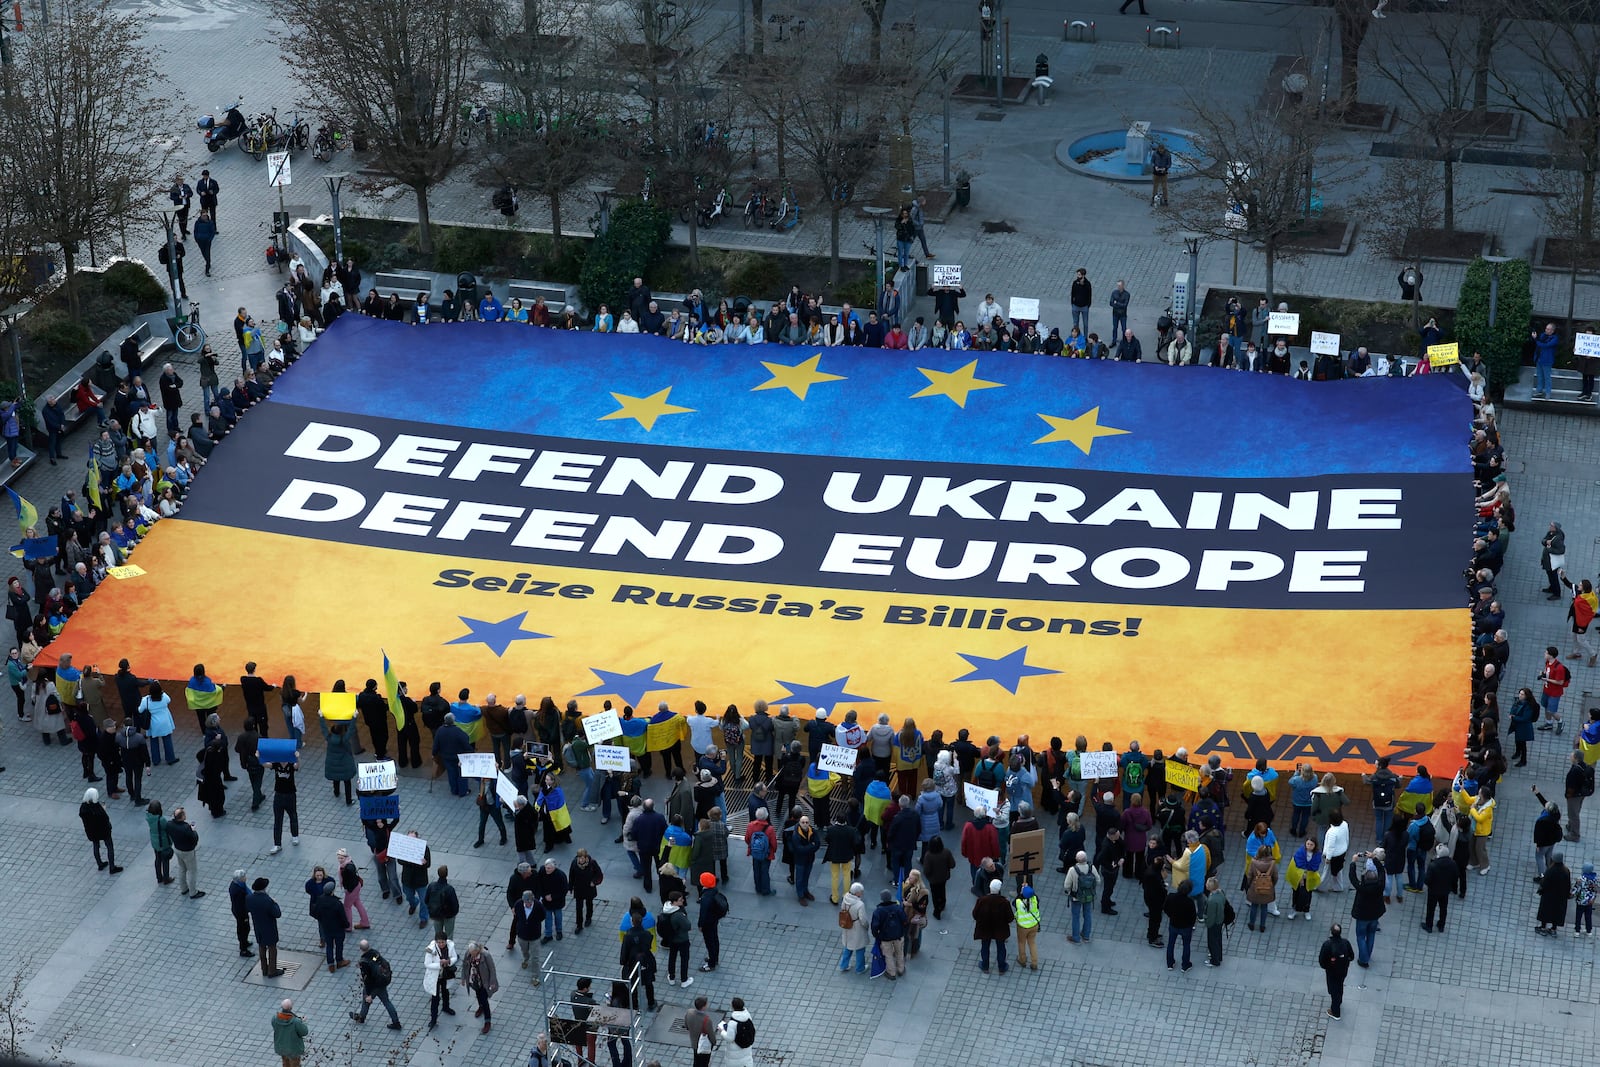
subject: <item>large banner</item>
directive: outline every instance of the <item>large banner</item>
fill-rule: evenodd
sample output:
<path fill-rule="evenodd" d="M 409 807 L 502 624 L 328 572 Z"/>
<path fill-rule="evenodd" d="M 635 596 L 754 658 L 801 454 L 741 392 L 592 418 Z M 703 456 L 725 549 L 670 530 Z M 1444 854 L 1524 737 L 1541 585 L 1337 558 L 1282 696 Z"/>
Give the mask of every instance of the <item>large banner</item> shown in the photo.
<path fill-rule="evenodd" d="M 127 655 L 137 673 L 181 680 L 196 661 L 225 676 L 247 658 L 313 692 L 382 675 L 382 648 L 415 695 L 433 680 L 455 690 L 643 707 L 769 703 L 916 719 L 920 729 L 1089 739 L 1223 757 L 1354 769 L 1387 752 L 1404 768 L 1459 740 L 1471 669 L 1461 567 L 1469 551 L 1465 393 L 1445 377 L 1316 385 L 1268 376 L 991 353 L 756 346 L 711 347 L 496 324 L 415 327 L 344 315 L 214 453 L 179 517 L 160 522 L 134 555 L 145 575 L 104 585 L 47 653 L 103 665 Z"/>

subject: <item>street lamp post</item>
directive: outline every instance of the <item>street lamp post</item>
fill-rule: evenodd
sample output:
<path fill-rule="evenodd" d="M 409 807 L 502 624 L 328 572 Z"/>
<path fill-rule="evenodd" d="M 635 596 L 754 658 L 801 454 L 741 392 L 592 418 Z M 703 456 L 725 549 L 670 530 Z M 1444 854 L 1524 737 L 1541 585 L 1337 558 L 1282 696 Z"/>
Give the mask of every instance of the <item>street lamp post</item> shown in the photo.
<path fill-rule="evenodd" d="M 342 215 L 340 197 L 343 183 L 347 176 L 344 172 L 325 175 L 325 180 L 330 193 L 331 201 L 335 265 L 343 262 L 342 223 Z"/>
<path fill-rule="evenodd" d="M 162 210 L 161 215 L 166 235 L 167 263 L 167 271 L 174 318 L 179 316 L 179 290 L 177 270 L 178 261 L 176 249 L 175 226 L 175 218 L 172 212 Z"/>
<path fill-rule="evenodd" d="M 1510 261 L 1511 257 L 1501 256 L 1483 256 L 1484 261 L 1491 265 L 1491 278 L 1488 317 L 1488 326 L 1491 330 L 1496 324 L 1499 276 L 1501 265 Z"/>
<path fill-rule="evenodd" d="M 1189 258 L 1189 296 L 1185 321 L 1186 331 L 1191 345 L 1195 345 L 1196 324 L 1198 319 L 1197 305 L 1198 299 L 1198 258 L 1202 237 L 1197 234 L 1188 234 L 1183 236 L 1184 246 Z"/>
<path fill-rule="evenodd" d="M 951 186 L 951 92 L 950 81 L 952 72 L 949 66 L 939 68 L 939 74 L 943 87 L 943 186 L 947 191 Z"/>

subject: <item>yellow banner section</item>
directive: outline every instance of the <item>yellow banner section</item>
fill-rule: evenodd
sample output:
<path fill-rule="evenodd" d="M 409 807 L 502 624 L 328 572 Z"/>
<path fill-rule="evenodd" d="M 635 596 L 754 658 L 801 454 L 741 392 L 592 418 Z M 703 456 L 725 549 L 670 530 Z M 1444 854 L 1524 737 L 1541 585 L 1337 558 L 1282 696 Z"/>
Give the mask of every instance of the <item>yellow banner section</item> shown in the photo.
<path fill-rule="evenodd" d="M 807 716 L 818 702 L 856 709 L 868 723 L 881 711 L 897 726 L 910 715 L 925 733 L 969 727 L 976 737 L 1029 735 L 1035 747 L 1084 734 L 1095 748 L 1108 739 L 1119 752 L 1137 738 L 1146 751 L 1187 747 L 1194 763 L 1215 752 L 1231 765 L 1308 760 L 1321 769 L 1360 770 L 1385 753 L 1402 769 L 1421 761 L 1440 774 L 1453 767 L 1471 673 L 1463 610 L 1393 612 L 1229 610 L 919 596 L 676 578 L 572 568 L 521 568 L 514 564 L 359 547 L 171 519 L 161 523 L 140 548 L 140 562 L 157 581 L 115 583 L 90 599 L 72 628 L 47 650 L 46 662 L 70 650 L 80 662 L 111 662 L 124 655 L 141 675 L 182 679 L 198 661 L 222 676 L 255 659 L 268 677 L 292 673 L 308 691 L 376 674 L 384 648 L 414 693 L 439 680 L 445 689 L 576 698 L 587 711 L 606 697 L 650 711 L 663 699 L 679 710 L 702 698 L 714 709 L 766 699 Z M 195 559 L 215 558 L 239 553 L 275 579 L 254 591 L 251 611 L 216 615 L 185 591 L 182 577 Z M 1354 640 L 1385 652 L 1370 663 L 1337 652 Z M 329 594 L 333 588 L 362 590 L 358 601 L 345 606 Z M 119 624 L 128 617 L 147 620 L 131 630 Z"/>
<path fill-rule="evenodd" d="M 1428 346 L 1426 353 L 1431 368 L 1434 369 L 1459 364 L 1459 346 L 1457 342 L 1449 342 Z"/>
<path fill-rule="evenodd" d="M 320 694 L 320 715 L 328 721 L 353 720 L 356 714 L 355 693 L 347 692 L 328 692 Z"/>

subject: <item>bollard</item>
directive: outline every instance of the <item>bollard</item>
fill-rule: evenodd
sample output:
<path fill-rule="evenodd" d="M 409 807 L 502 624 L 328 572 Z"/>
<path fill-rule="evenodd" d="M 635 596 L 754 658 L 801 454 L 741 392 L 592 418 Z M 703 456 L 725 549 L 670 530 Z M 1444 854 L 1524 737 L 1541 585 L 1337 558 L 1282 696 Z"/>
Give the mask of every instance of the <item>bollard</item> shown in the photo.
<path fill-rule="evenodd" d="M 1181 47 L 1180 38 L 1181 31 L 1178 27 L 1157 26 L 1153 27 L 1146 25 L 1146 41 L 1147 47 Z"/>
<path fill-rule="evenodd" d="M 1097 30 L 1095 20 L 1076 19 L 1076 20 L 1063 20 L 1063 40 L 1080 42 L 1097 43 Z"/>

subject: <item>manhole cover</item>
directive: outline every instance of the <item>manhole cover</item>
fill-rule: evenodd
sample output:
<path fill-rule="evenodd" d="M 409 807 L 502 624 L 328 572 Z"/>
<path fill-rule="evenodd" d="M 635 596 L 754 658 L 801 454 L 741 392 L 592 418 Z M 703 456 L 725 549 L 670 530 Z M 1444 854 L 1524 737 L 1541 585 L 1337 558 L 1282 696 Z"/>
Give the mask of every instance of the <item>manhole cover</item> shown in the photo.
<path fill-rule="evenodd" d="M 982 111 L 977 113 L 976 118 L 979 121 L 992 122 L 1001 122 L 1005 117 L 1005 113 L 1000 111 Z"/>
<path fill-rule="evenodd" d="M 1097 64 L 1090 68 L 1090 74 L 1101 76 L 1111 76 L 1123 74 L 1124 70 L 1123 66 L 1112 64 Z"/>
<path fill-rule="evenodd" d="M 307 988 L 311 979 L 324 964 L 324 956 L 307 953 L 283 952 L 278 953 L 277 967 L 284 973 L 272 978 L 262 976 L 259 961 L 251 967 L 243 979 L 245 983 L 279 989 L 302 991 Z"/>

